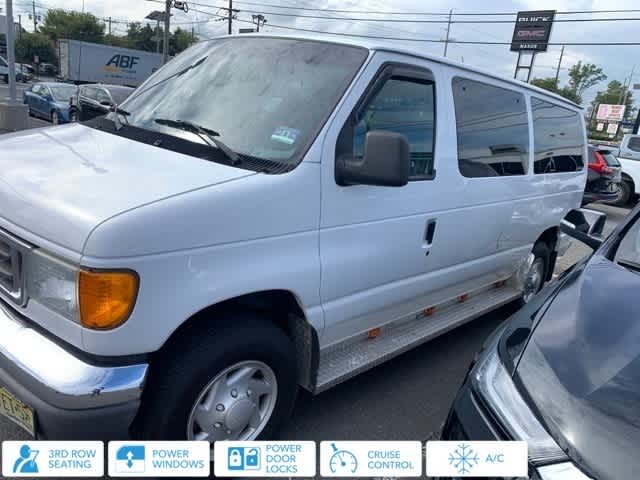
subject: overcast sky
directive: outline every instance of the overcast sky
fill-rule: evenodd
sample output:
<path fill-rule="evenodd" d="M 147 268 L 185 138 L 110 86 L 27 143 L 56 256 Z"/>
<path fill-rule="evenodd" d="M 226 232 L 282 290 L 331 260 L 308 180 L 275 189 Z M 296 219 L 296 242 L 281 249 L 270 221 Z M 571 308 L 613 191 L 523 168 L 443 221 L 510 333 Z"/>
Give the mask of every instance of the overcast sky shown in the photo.
<path fill-rule="evenodd" d="M 241 9 L 237 19 L 249 21 L 252 13 L 264 13 L 268 21 L 263 31 L 279 33 L 288 31 L 268 24 L 326 31 L 385 36 L 432 39 L 444 39 L 446 24 L 426 24 L 389 22 L 390 19 L 446 20 L 446 16 L 389 15 L 357 14 L 301 10 L 300 7 L 371 11 L 410 12 L 447 12 L 452 8 L 454 13 L 513 12 L 520 10 L 553 9 L 558 11 L 640 9 L 639 0 L 523 0 L 512 2 L 501 0 L 392 0 L 247 0 L 250 4 L 236 0 L 233 7 Z M 637 63 L 635 83 L 640 83 L 640 46 L 567 46 L 565 50 L 561 73 L 561 83 L 566 81 L 568 67 L 580 60 L 601 65 L 609 78 L 622 81 L 629 76 L 632 66 Z M 550 42 L 640 42 L 640 21 L 555 23 Z M 102 18 L 110 16 L 115 19 L 144 21 L 144 17 L 152 10 L 163 8 L 163 2 L 156 3 L 152 0 L 36 0 L 39 12 L 44 13 L 47 7 L 81 10 L 84 2 L 84 9 Z M 450 44 L 447 55 L 456 60 L 512 76 L 518 54 L 509 51 L 509 45 L 470 45 Z M 173 10 L 172 22 L 190 30 L 192 21 L 196 34 L 206 38 L 226 33 L 226 22 L 216 21 L 202 11 L 225 14 L 214 7 L 227 5 L 229 0 L 193 0 L 188 14 Z M 452 24 L 450 34 L 451 39 L 474 41 L 510 41 L 513 29 L 513 24 Z M 554 76 L 561 46 L 550 46 L 548 52 L 537 55 L 533 77 Z M 559 15 L 555 19 L 640 17 L 638 13 Z M 331 19 L 314 19 L 275 15 L 277 14 L 367 18 L 386 20 L 379 22 L 369 22 Z M 14 0 L 16 14 L 21 12 L 23 25 L 30 29 L 26 15 L 30 8 L 31 0 Z M 411 45 L 432 54 L 442 55 L 444 44 L 411 42 Z M 454 16 L 454 20 L 511 20 L 515 17 Z M 607 84 L 603 82 L 586 94 L 588 100 Z M 115 33 L 125 33 L 125 23 L 112 25 Z M 234 31 L 241 27 L 251 27 L 251 23 L 234 22 Z M 281 5 L 288 8 L 279 9 L 255 4 Z"/>

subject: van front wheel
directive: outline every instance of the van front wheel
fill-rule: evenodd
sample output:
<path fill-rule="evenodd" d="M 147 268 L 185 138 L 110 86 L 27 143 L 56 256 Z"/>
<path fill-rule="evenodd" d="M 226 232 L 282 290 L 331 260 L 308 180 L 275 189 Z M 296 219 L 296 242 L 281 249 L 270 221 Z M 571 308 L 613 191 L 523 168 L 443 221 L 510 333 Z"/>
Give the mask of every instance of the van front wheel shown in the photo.
<path fill-rule="evenodd" d="M 259 438 L 272 438 L 281 424 L 291 414 L 297 390 L 297 377 L 294 347 L 285 333 L 274 325 L 250 315 L 234 315 L 222 326 L 208 325 L 204 328 L 196 328 L 180 337 L 162 353 L 162 358 L 152 372 L 142 406 L 140 436 L 154 440 L 166 440 L 177 439 L 214 441 L 227 440 L 253 440 Z"/>

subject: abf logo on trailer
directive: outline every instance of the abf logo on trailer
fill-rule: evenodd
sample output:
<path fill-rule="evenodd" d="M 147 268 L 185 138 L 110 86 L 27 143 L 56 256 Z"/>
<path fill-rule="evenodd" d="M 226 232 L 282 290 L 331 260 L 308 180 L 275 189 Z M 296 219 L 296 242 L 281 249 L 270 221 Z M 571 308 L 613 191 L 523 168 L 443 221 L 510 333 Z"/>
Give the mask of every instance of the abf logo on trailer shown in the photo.
<path fill-rule="evenodd" d="M 132 70 L 135 65 L 139 63 L 140 57 L 121 54 L 116 54 L 111 57 L 111 59 L 106 63 L 105 70 L 114 71 L 120 69 L 128 70 Z"/>

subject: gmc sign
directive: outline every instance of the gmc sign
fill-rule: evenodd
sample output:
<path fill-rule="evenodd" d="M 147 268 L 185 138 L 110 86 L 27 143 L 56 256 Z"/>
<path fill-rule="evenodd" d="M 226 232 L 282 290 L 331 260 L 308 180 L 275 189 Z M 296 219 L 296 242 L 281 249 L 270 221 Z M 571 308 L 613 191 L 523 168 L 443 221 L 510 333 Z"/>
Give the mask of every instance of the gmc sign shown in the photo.
<path fill-rule="evenodd" d="M 515 25 L 511 46 L 511 51 L 546 51 L 555 14 L 555 11 L 527 11 L 523 12 L 518 12 Z"/>

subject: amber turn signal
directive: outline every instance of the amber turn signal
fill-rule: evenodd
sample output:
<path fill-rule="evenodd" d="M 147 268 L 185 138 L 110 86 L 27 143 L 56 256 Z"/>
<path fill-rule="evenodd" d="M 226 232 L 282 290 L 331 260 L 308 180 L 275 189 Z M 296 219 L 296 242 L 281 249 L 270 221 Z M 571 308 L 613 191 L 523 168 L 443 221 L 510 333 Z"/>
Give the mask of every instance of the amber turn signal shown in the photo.
<path fill-rule="evenodd" d="M 138 277 L 136 273 L 129 271 L 89 271 L 81 270 L 79 274 L 78 291 L 80 318 L 81 323 L 84 327 L 103 330 L 116 328 L 125 322 L 133 309 L 138 291 Z"/>

